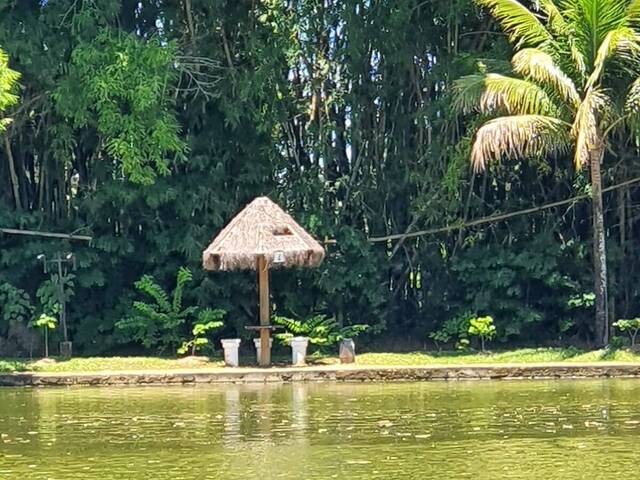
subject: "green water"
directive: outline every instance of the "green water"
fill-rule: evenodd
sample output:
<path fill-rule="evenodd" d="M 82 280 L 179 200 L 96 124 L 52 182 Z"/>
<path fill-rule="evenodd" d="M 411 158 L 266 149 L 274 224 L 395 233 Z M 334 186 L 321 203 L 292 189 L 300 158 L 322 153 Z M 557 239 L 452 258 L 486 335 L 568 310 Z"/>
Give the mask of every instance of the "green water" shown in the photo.
<path fill-rule="evenodd" d="M 422 479 L 597 479 L 636 478 L 640 451 L 640 380 L 601 380 L 595 381 L 534 381 L 446 383 L 268 385 L 154 388 L 0 389 L 0 479 L 86 480 L 97 479 L 243 479 Z"/>

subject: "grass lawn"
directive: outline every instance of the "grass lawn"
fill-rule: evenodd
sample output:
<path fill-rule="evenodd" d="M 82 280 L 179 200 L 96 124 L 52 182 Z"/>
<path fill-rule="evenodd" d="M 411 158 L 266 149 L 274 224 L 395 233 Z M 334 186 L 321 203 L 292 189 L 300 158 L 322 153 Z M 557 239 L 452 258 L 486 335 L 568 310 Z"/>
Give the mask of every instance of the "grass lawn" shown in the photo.
<path fill-rule="evenodd" d="M 59 360 L 51 363 L 34 360 L 0 360 L 0 372 L 26 372 L 30 371 L 45 372 L 87 372 L 110 371 L 139 370 L 169 370 L 182 369 L 211 368 L 224 366 L 220 359 L 212 359 L 208 361 L 184 359 L 178 359 L 151 357 L 92 357 L 82 358 L 78 357 L 67 360 Z"/>
<path fill-rule="evenodd" d="M 583 351 L 572 348 L 527 348 L 515 350 L 495 352 L 484 354 L 474 352 L 470 353 L 460 352 L 423 352 L 401 353 L 366 353 L 357 356 L 357 363 L 362 365 L 391 366 L 409 365 L 414 366 L 444 364 L 489 364 L 563 362 L 640 362 L 640 354 L 626 350 L 607 350 Z"/>
<path fill-rule="evenodd" d="M 386 366 L 407 366 L 469 364 L 489 364 L 563 362 L 640 362 L 640 354 L 626 350 L 609 350 L 583 351 L 572 348 L 563 349 L 557 348 L 531 348 L 482 354 L 475 352 L 422 352 L 400 353 L 364 353 L 357 356 L 357 365 Z M 153 370 L 198 369 L 220 368 L 224 363 L 218 358 L 208 360 L 187 358 L 177 359 L 150 357 L 90 357 L 48 362 L 10 359 L 0 360 L 0 372 L 81 372 Z M 309 362 L 318 365 L 331 365 L 339 363 L 339 358 L 331 356 L 314 356 L 310 357 Z M 249 365 L 256 359 L 250 358 L 241 358 L 241 365 Z M 288 358 L 274 358 L 275 363 L 287 365 Z"/>

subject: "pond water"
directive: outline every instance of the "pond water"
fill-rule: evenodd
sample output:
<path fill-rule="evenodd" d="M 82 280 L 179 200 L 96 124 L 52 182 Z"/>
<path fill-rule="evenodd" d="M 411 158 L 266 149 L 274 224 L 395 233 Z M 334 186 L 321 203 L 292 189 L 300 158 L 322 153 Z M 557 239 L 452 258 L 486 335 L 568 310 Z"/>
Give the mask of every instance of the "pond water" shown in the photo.
<path fill-rule="evenodd" d="M 635 478 L 640 449 L 640 379 L 584 381 L 531 381 L 365 384 L 230 385 L 206 387 L 92 388 L 64 389 L 0 389 L 0 480 L 184 479 L 396 479 L 600 479 Z"/>

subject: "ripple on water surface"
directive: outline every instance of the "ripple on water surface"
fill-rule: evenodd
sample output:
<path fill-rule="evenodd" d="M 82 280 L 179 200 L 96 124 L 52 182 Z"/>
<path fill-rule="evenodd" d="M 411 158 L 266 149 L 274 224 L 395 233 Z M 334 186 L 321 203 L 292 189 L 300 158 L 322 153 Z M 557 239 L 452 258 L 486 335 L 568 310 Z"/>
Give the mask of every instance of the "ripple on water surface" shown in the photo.
<path fill-rule="evenodd" d="M 640 380 L 569 381 L 543 381 L 369 384 L 230 385 L 211 387 L 39 389 L 0 389 L 0 480 L 221 479 L 316 479 L 339 478 L 366 479 L 417 478 L 534 479 L 557 480 L 627 478 L 635 470 L 640 440 Z"/>

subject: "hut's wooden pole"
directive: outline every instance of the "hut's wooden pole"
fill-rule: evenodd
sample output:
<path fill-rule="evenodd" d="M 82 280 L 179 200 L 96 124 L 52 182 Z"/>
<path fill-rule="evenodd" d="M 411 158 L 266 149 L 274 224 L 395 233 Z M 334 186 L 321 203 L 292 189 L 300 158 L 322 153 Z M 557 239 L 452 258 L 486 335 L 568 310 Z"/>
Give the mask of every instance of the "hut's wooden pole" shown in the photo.
<path fill-rule="evenodd" d="M 259 287 L 260 313 L 260 326 L 267 326 L 270 324 L 269 291 L 269 274 L 265 256 L 258 257 Z M 260 366 L 266 367 L 270 366 L 271 360 L 270 330 L 263 327 L 260 331 L 260 339 L 261 353 L 259 361 Z"/>

